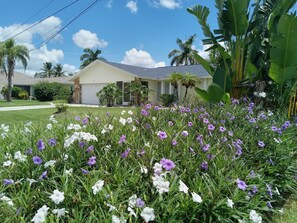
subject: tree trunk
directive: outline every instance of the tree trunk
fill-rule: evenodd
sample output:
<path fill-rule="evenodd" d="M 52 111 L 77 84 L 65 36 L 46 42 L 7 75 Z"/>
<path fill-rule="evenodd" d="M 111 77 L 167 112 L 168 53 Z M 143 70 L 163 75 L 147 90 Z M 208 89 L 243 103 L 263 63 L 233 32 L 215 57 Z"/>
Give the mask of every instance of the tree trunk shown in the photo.
<path fill-rule="evenodd" d="M 6 98 L 7 102 L 11 102 L 12 88 L 12 75 L 10 71 L 8 71 L 8 88 L 7 97 Z"/>
<path fill-rule="evenodd" d="M 184 97 L 184 101 L 185 101 L 188 93 L 188 87 L 186 87 L 186 89 Z"/>

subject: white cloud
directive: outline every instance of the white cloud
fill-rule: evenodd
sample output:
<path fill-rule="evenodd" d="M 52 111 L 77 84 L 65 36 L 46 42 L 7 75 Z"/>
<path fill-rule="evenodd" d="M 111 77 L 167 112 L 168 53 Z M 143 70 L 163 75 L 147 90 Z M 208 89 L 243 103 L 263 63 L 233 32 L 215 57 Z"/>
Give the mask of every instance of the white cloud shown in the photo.
<path fill-rule="evenodd" d="M 74 74 L 79 71 L 75 66 L 67 64 L 64 64 L 63 66 L 63 70 L 67 72 L 69 74 L 70 73 Z"/>
<path fill-rule="evenodd" d="M 106 7 L 111 9 L 112 8 L 113 0 L 109 0 L 106 5 Z"/>
<path fill-rule="evenodd" d="M 96 33 L 93 33 L 87 30 L 81 29 L 81 30 L 73 35 L 73 38 L 72 38 L 75 44 L 81 48 L 91 48 L 98 47 L 102 48 L 107 47 L 108 43 L 105 40 L 98 38 Z"/>
<path fill-rule="evenodd" d="M 126 6 L 130 11 L 132 13 L 137 13 L 138 10 L 137 3 L 136 1 L 130 1 L 128 2 L 127 2 Z"/>
<path fill-rule="evenodd" d="M 175 9 L 181 7 L 181 3 L 180 0 L 152 0 L 154 1 L 150 2 L 153 6 L 158 7 L 163 7 L 169 9 Z"/>
<path fill-rule="evenodd" d="M 134 48 L 132 48 L 132 49 L 125 52 L 125 55 L 121 63 L 125 64 L 151 68 L 157 67 L 161 67 L 165 66 L 165 62 L 161 61 L 160 62 L 156 62 L 148 52 L 142 50 L 138 50 Z"/>

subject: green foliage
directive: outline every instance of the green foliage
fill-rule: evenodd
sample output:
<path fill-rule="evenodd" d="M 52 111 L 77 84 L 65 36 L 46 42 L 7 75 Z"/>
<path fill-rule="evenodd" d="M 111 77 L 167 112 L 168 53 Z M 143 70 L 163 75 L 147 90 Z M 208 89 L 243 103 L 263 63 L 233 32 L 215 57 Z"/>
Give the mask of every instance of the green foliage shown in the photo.
<path fill-rule="evenodd" d="M 60 100 L 60 99 L 68 101 L 71 93 L 69 87 L 59 83 L 55 83 L 41 82 L 37 83 L 39 84 L 34 85 L 34 96 L 35 96 L 37 100 L 43 101 L 47 101 Z"/>
<path fill-rule="evenodd" d="M 69 106 L 70 105 L 68 105 L 66 100 L 55 100 L 54 102 L 55 106 L 57 109 L 57 113 L 59 113 L 66 112 L 66 111 Z"/>
<path fill-rule="evenodd" d="M 80 60 L 81 62 L 80 69 L 82 69 L 84 68 L 94 61 L 98 59 L 102 60 L 106 60 L 103 58 L 98 56 L 103 52 L 101 50 L 97 49 L 93 51 L 93 50 L 89 48 L 86 48 L 82 51 L 85 52 L 81 55 Z"/>
<path fill-rule="evenodd" d="M 149 91 L 150 91 L 148 87 L 142 84 L 141 81 L 137 80 L 132 82 L 131 82 L 128 87 L 130 93 L 134 95 L 134 104 L 138 106 L 147 102 L 148 96 Z"/>
<path fill-rule="evenodd" d="M 211 84 L 210 84 L 207 90 L 204 90 L 196 87 L 195 90 L 198 95 L 203 101 L 208 102 L 216 103 L 221 101 L 225 103 L 230 104 L 230 96 L 227 92 L 226 94 L 223 89 L 218 85 L 214 83 L 213 83 Z"/>
<path fill-rule="evenodd" d="M 262 222 L 272 222 L 271 216 L 280 210 L 284 201 L 297 187 L 296 139 L 297 133 L 294 121 L 287 121 L 284 113 L 273 113 L 257 109 L 250 101 L 241 101 L 233 100 L 231 105 L 206 105 L 200 104 L 189 107 L 179 106 L 168 109 L 147 105 L 137 110 L 122 112 L 120 116 L 82 114 L 78 116 L 54 116 L 45 124 L 33 124 L 19 125 L 15 128 L 0 127 L 1 140 L 0 155 L 0 174 L 1 178 L 0 193 L 0 219 L 4 222 L 30 222 L 40 208 L 45 204 L 49 209 L 45 217 L 47 222 L 111 222 L 112 216 L 122 217 L 129 222 L 143 222 L 141 215 L 145 207 L 153 208 L 155 216 L 154 222 L 238 222 L 238 220 L 250 222 L 250 213 L 253 209 L 263 218 Z M 57 205 L 51 199 L 54 189 L 64 193 L 64 199 Z M 161 194 L 153 178 L 162 177 L 164 187 L 168 184 L 168 191 Z M 164 157 L 174 163 L 175 167 L 166 171 L 161 161 Z M 144 207 L 135 206 L 132 199 L 133 194 L 145 202 Z M 66 208 L 65 216 L 58 217 L 51 212 L 58 208 Z M 245 190 L 240 189 L 237 184 L 238 178 L 248 184 Z M 180 188 L 180 180 L 188 187 L 189 192 L 182 192 Z M 201 203 L 193 201 L 193 192 L 201 196 Z M 35 164 L 32 159 L 38 155 L 42 160 L 40 164 Z M 104 180 L 103 188 L 93 186 L 100 180 Z M 228 206 L 228 198 L 234 202 L 233 207 Z M 11 199 L 13 206 L 8 206 L 7 198 Z M 167 137 L 161 138 L 160 132 L 165 132 Z M 90 159 L 95 157 L 95 162 L 90 166 Z M 128 215 L 132 208 L 136 216 Z M 14 180 L 9 185 L 6 180 Z M 202 166 L 207 161 L 207 168 Z M 267 206 L 269 201 L 273 208 Z M 40 178 L 44 172 L 46 177 Z M 211 123 L 215 128 L 210 128 Z M 144 172 L 144 166 L 148 171 Z"/>
<path fill-rule="evenodd" d="M 18 98 L 20 99 L 27 100 L 29 97 L 29 95 L 27 91 L 23 90 L 21 90 L 18 94 Z"/>
<path fill-rule="evenodd" d="M 97 92 L 96 96 L 97 96 L 99 100 L 99 104 L 102 105 L 106 105 L 109 107 L 113 106 L 116 103 L 120 101 L 122 96 L 122 92 L 117 86 L 115 83 L 111 83 L 106 86 L 104 86 L 101 90 Z"/>
<path fill-rule="evenodd" d="M 28 99 L 29 96 L 27 91 L 26 91 L 19 87 L 15 86 L 13 88 L 12 86 L 12 91 L 11 96 L 16 99 Z M 5 99 L 7 99 L 8 91 L 8 90 L 7 86 L 3 86 L 3 87 L 0 93 L 2 94 Z"/>
<path fill-rule="evenodd" d="M 171 105 L 174 101 L 174 95 L 172 94 L 162 94 L 161 93 L 160 98 L 162 102 L 163 106 L 167 107 Z"/>

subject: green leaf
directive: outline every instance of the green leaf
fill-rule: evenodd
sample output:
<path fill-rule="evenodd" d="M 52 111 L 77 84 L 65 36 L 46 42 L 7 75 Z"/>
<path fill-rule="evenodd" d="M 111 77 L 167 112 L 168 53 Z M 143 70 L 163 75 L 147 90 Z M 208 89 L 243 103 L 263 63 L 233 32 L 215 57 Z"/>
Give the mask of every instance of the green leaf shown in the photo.
<path fill-rule="evenodd" d="M 197 62 L 202 65 L 207 72 L 211 75 L 213 75 L 214 69 L 211 65 L 209 61 L 208 61 L 202 57 L 197 53 L 194 53 L 194 57 Z"/>
<path fill-rule="evenodd" d="M 223 65 L 218 67 L 217 68 L 214 73 L 213 78 L 213 83 L 215 83 L 219 85 L 224 91 L 225 92 L 226 92 L 231 88 L 232 82 L 231 78 L 230 77 L 225 70 Z"/>
<path fill-rule="evenodd" d="M 199 88 L 195 87 L 195 90 L 198 96 L 199 97 L 204 101 L 208 102 L 208 95 L 207 91 Z"/>
<path fill-rule="evenodd" d="M 214 83 L 210 84 L 207 90 L 209 101 L 214 102 L 220 102 L 222 99 L 225 93 L 223 88 L 222 88 L 218 85 L 219 84 Z"/>

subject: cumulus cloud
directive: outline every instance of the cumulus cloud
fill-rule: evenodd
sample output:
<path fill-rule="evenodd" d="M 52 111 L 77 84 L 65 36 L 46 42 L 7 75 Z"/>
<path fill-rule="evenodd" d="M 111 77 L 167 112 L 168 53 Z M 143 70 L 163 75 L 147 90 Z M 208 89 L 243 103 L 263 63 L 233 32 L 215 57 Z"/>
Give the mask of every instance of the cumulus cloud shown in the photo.
<path fill-rule="evenodd" d="M 169 9 L 175 9 L 181 7 L 181 4 L 180 0 L 154 0 L 149 2 L 155 7 L 163 7 Z"/>
<path fill-rule="evenodd" d="M 79 47 L 84 49 L 85 48 L 91 48 L 98 47 L 102 48 L 107 47 L 108 43 L 105 40 L 98 38 L 96 33 L 93 33 L 87 30 L 81 29 L 81 30 L 73 35 L 73 38 L 72 38 L 75 44 Z"/>
<path fill-rule="evenodd" d="M 67 74 L 74 74 L 78 72 L 79 71 L 75 66 L 67 64 L 64 64 L 63 66 L 63 70 L 67 72 Z"/>
<path fill-rule="evenodd" d="M 106 5 L 107 8 L 112 8 L 113 0 L 109 0 Z"/>
<path fill-rule="evenodd" d="M 9 38 L 14 37 L 16 44 L 23 45 L 27 47 L 30 51 L 30 59 L 25 73 L 32 74 L 39 71 L 42 67 L 44 62 L 60 63 L 60 61 L 64 59 L 64 54 L 62 50 L 58 49 L 48 49 L 46 45 L 38 48 L 43 42 L 58 31 L 62 26 L 62 22 L 60 18 L 52 16 L 35 26 L 27 30 L 25 30 L 33 25 L 31 24 L 23 24 L 21 27 L 20 24 L 13 24 L 9 26 L 1 27 L 0 25 L 0 41 L 4 41 Z M 16 66 L 16 70 L 24 72 L 23 68 L 21 64 L 17 63 Z M 62 36 L 59 34 L 52 41 L 62 40 Z M 23 31 L 20 35 L 16 35 L 22 31 Z"/>
<path fill-rule="evenodd" d="M 128 2 L 127 2 L 126 6 L 130 11 L 132 13 L 137 13 L 138 9 L 137 2 L 135 1 L 130 1 Z"/>
<path fill-rule="evenodd" d="M 138 50 L 134 48 L 132 48 L 132 49 L 125 52 L 125 55 L 121 63 L 125 64 L 151 68 L 158 67 L 163 67 L 165 66 L 165 62 L 161 61 L 160 62 L 156 62 L 148 52 L 142 50 Z"/>

